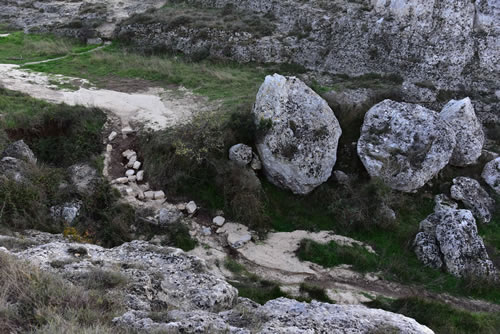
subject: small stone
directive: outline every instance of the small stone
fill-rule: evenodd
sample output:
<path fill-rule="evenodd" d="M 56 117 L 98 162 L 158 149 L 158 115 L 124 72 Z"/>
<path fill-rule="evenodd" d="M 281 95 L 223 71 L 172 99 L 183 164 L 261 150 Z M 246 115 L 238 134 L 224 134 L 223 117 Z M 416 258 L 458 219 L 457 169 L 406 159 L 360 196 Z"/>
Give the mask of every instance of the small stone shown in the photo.
<path fill-rule="evenodd" d="M 137 161 L 136 160 L 133 164 L 132 168 L 136 170 L 138 170 L 141 166 L 141 162 Z"/>
<path fill-rule="evenodd" d="M 213 223 L 218 226 L 223 226 L 225 222 L 225 218 L 221 216 L 215 216 L 217 217 L 213 218 Z"/>
<path fill-rule="evenodd" d="M 121 130 L 122 134 L 122 135 L 127 136 L 135 132 L 130 126 L 126 126 L 128 127 L 125 127 Z"/>
<path fill-rule="evenodd" d="M 126 188 L 125 191 L 127 196 L 133 196 L 134 194 L 134 192 L 132 188 Z"/>
<path fill-rule="evenodd" d="M 116 179 L 112 182 L 120 184 L 124 184 L 128 183 L 128 178 L 126 177 L 121 177 Z"/>
<path fill-rule="evenodd" d="M 208 236 L 212 234 L 210 233 L 212 233 L 210 228 L 208 227 L 203 227 L 201 232 L 203 232 L 201 233 L 205 236 Z"/>
<path fill-rule="evenodd" d="M 132 150 L 129 149 L 127 150 L 123 152 L 122 151 L 122 156 L 128 159 L 131 159 L 129 158 L 133 155 L 136 155 L 136 152 Z"/>
<path fill-rule="evenodd" d="M 106 147 L 106 151 L 107 153 L 111 153 L 113 148 L 111 144 L 108 144 Z"/>
<path fill-rule="evenodd" d="M 144 177 L 144 171 L 142 170 L 140 171 L 138 171 L 137 174 L 137 180 L 138 182 L 143 181 Z"/>
<path fill-rule="evenodd" d="M 178 203 L 177 205 L 176 203 L 176 208 L 181 211 L 185 211 L 186 209 L 186 204 L 184 203 Z"/>
<path fill-rule="evenodd" d="M 127 166 L 129 168 L 132 168 L 137 160 L 137 156 L 136 155 L 132 155 L 129 159 L 129 163 L 128 161 Z"/>
<path fill-rule="evenodd" d="M 164 192 L 160 190 L 161 191 L 155 191 L 154 194 L 154 199 L 156 200 L 160 200 L 165 198 L 165 194 Z"/>
<path fill-rule="evenodd" d="M 144 192 L 145 199 L 150 200 L 154 199 L 154 196 L 155 192 L 153 191 L 148 191 Z"/>
<path fill-rule="evenodd" d="M 130 169 L 128 170 L 127 170 L 125 174 L 127 177 L 130 176 L 134 175 L 135 174 L 135 170 L 131 169 Z"/>
<path fill-rule="evenodd" d="M 496 193 L 500 195 L 500 157 L 493 160 L 492 160 L 486 164 L 481 175 L 484 180 Z"/>
<path fill-rule="evenodd" d="M 333 173 L 337 182 L 342 185 L 346 186 L 350 184 L 350 179 L 348 175 L 344 172 L 339 170 L 335 170 Z"/>
<path fill-rule="evenodd" d="M 111 142 L 116 138 L 117 134 L 117 132 L 113 131 L 109 134 L 108 139 L 108 141 Z"/>
<path fill-rule="evenodd" d="M 249 164 L 252 160 L 252 148 L 244 144 L 238 144 L 233 146 L 232 146 L 229 151 L 229 159 L 237 164 L 241 166 L 245 166 Z"/>
<path fill-rule="evenodd" d="M 197 206 L 195 202 L 194 201 L 190 201 L 186 206 L 186 211 L 187 209 L 188 214 L 191 214 L 190 215 L 195 213 L 197 209 Z"/>
<path fill-rule="evenodd" d="M 143 200 L 145 197 L 144 192 L 140 191 L 138 191 L 137 196 L 137 197 L 139 200 Z"/>
<path fill-rule="evenodd" d="M 262 163 L 260 159 L 257 154 L 253 153 L 253 157 L 251 163 L 250 162 L 250 167 L 254 170 L 261 170 L 262 168 Z"/>
<path fill-rule="evenodd" d="M 137 178 L 137 177 L 136 175 L 132 175 L 127 177 L 128 178 L 128 182 L 136 182 Z"/>

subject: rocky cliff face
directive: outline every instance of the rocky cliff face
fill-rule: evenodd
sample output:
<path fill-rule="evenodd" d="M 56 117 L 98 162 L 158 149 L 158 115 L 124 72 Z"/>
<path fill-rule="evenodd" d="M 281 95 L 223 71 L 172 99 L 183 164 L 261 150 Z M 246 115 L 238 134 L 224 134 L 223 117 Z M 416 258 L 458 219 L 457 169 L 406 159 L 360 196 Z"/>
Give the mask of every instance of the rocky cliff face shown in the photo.
<path fill-rule="evenodd" d="M 170 27 L 160 20 L 145 23 L 129 21 L 121 25 L 117 33 L 143 45 L 167 45 L 174 50 L 191 53 L 203 47 L 216 57 L 229 58 L 242 62 L 294 63 L 319 72 L 342 73 L 354 76 L 369 72 L 388 73 L 397 73 L 415 82 L 430 81 L 439 89 L 495 91 L 498 87 L 493 78 L 499 74 L 499 29 L 493 22 L 499 18 L 500 9 L 497 1 L 425 1 L 421 0 L 405 1 L 378 0 L 342 1 L 286 1 L 272 2 L 261 0 L 234 1 L 230 0 L 188 0 L 191 5 L 206 8 L 234 8 L 273 18 L 277 28 L 263 36 L 256 36 L 251 32 L 226 30 L 213 28 L 205 29 L 206 37 L 200 36 L 200 32 L 204 28 Z"/>
<path fill-rule="evenodd" d="M 56 31 L 67 34 L 97 36 L 109 38 L 114 34 L 146 48 L 171 50 L 185 53 L 231 59 L 241 62 L 286 63 L 297 64 L 314 71 L 355 76 L 370 72 L 385 73 L 396 73 L 414 82 L 429 82 L 443 94 L 448 90 L 487 92 L 496 100 L 494 93 L 500 88 L 496 79 L 500 74 L 500 29 L 497 23 L 500 18 L 500 6 L 496 0 L 440 0 L 360 0 L 354 1 L 294 0 L 280 1 L 254 0 L 206 0 L 166 1 L 167 7 L 159 9 L 165 2 L 158 0 L 136 1 L 54 1 L 10 0 L 0 4 L 0 20 L 27 28 Z M 229 26 L 232 15 L 248 23 Z M 218 24 L 207 24 L 206 19 L 212 15 L 216 17 Z M 186 8 L 195 8 L 189 13 Z"/>

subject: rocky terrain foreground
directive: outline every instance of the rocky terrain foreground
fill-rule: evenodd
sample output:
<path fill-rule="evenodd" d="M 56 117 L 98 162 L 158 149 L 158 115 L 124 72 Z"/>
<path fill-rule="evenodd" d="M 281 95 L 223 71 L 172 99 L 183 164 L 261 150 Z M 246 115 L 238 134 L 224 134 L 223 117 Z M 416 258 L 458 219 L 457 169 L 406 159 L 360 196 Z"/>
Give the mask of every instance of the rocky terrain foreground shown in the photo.
<path fill-rule="evenodd" d="M 497 333 L 500 321 L 500 5 L 498 1 L 292 0 L 281 1 L 183 0 L 110 1 L 88 0 L 8 0 L 0 3 L 0 333 L 104 333 Z"/>

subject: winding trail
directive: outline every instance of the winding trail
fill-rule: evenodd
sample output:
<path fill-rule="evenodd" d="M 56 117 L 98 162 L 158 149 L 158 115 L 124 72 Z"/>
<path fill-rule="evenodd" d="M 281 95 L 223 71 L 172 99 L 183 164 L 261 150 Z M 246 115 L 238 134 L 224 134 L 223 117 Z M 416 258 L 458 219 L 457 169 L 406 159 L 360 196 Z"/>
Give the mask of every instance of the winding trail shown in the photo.
<path fill-rule="evenodd" d="M 72 56 L 86 54 L 100 50 L 105 46 L 101 46 L 84 52 L 35 62 L 28 62 L 22 65 L 0 64 L 0 86 L 15 91 L 21 92 L 35 98 L 58 104 L 63 103 L 73 106 L 78 105 L 89 107 L 95 107 L 109 112 L 120 119 L 121 127 L 143 127 L 155 130 L 159 130 L 188 121 L 195 113 L 212 109 L 213 105 L 206 98 L 196 95 L 182 87 L 171 89 L 166 89 L 159 87 L 146 87 L 141 91 L 130 93 L 121 92 L 107 89 L 100 89 L 94 86 L 86 79 L 41 73 L 23 69 L 21 66 L 53 62 Z M 79 88 L 74 91 L 58 87 L 57 83 L 68 83 Z"/>

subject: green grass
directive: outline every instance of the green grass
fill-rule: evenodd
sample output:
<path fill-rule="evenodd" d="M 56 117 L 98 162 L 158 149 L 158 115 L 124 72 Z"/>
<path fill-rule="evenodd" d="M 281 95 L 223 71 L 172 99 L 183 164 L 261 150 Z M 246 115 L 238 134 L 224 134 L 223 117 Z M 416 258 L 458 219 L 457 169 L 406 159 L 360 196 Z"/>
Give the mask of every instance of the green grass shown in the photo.
<path fill-rule="evenodd" d="M 101 153 L 102 149 L 101 129 L 106 120 L 105 114 L 100 110 L 81 107 L 72 107 L 62 104 L 56 105 L 32 98 L 23 94 L 0 88 L 0 111 L 4 116 L 0 121 L 0 128 L 7 132 L 11 140 L 24 139 L 41 161 L 58 166 L 68 166 L 74 163 L 87 160 Z"/>
<path fill-rule="evenodd" d="M 125 47 L 114 45 L 92 53 L 70 57 L 54 62 L 26 66 L 26 68 L 42 72 L 54 73 L 85 78 L 101 86 L 105 86 L 108 77 L 136 78 L 152 81 L 157 85 L 167 87 L 171 85 L 180 85 L 190 89 L 196 93 L 207 97 L 212 100 L 221 100 L 226 107 L 237 109 L 244 104 L 250 110 L 256 93 L 266 74 L 263 70 L 258 69 L 233 63 L 221 63 L 206 61 L 195 63 L 184 60 L 182 56 L 165 55 L 161 56 L 148 56 L 128 51 Z"/>
<path fill-rule="evenodd" d="M 393 300 L 389 299 L 378 299 L 372 302 L 366 303 L 370 307 L 379 308 L 393 312 L 399 313 L 415 319 L 419 323 L 427 326 L 437 333 L 448 334 L 492 334 L 497 333 L 500 326 L 500 315 L 496 313 L 489 313 L 469 312 L 453 308 L 453 307 L 442 303 L 426 300 L 416 297 L 405 298 Z"/>
<path fill-rule="evenodd" d="M 194 239 L 193 239 L 189 233 L 189 228 L 182 223 L 178 222 L 170 225 L 166 228 L 167 235 L 166 236 L 162 243 L 162 245 L 166 246 L 170 246 L 174 247 L 179 248 L 185 251 L 189 251 L 193 249 L 197 246 L 198 242 Z"/>
<path fill-rule="evenodd" d="M 352 265 L 355 270 L 363 272 L 369 272 L 377 269 L 378 262 L 377 255 L 370 253 L 361 246 L 357 245 L 349 246 L 342 246 L 332 241 L 326 244 L 321 244 L 307 239 L 303 239 L 297 252 L 298 258 L 302 261 L 310 261 L 321 265 L 328 268 L 337 266 L 341 264 L 347 264 Z"/>
<path fill-rule="evenodd" d="M 84 47 L 74 40 L 58 38 L 53 36 L 32 34 L 25 34 L 21 32 L 10 32 L 10 35 L 6 37 L 0 38 L 0 63 L 21 64 L 27 62 L 43 60 L 63 56 Z"/>

